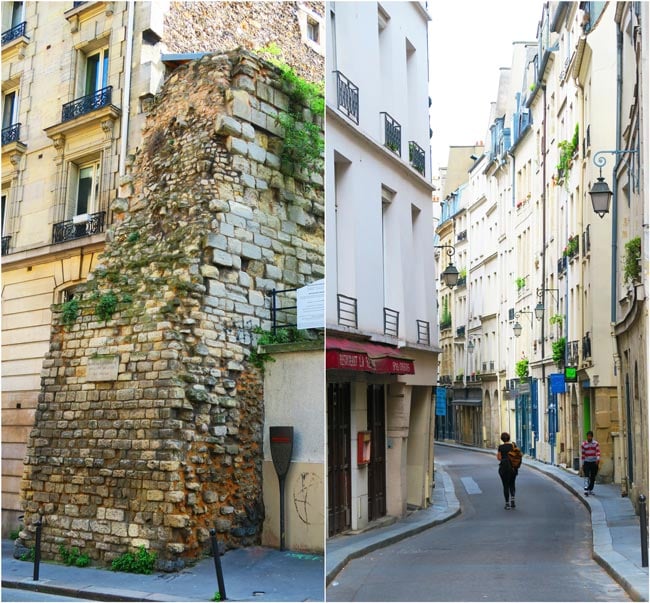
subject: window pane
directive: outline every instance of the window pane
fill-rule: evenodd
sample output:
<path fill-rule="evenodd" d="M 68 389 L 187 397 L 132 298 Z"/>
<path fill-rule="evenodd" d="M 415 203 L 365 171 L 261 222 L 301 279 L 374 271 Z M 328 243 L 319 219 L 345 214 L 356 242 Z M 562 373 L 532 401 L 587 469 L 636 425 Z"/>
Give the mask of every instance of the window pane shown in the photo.
<path fill-rule="evenodd" d="M 4 98 L 3 114 L 2 123 L 2 129 L 13 125 L 14 119 L 14 115 L 15 99 L 16 93 L 12 92 L 5 95 Z"/>
<path fill-rule="evenodd" d="M 2 232 L 3 237 L 4 236 L 5 228 L 6 203 L 7 197 L 3 194 L 1 198 L 1 220 L 0 224 Z"/>
<path fill-rule="evenodd" d="M 80 170 L 79 175 L 79 181 L 77 201 L 77 208 L 76 215 L 83 214 L 88 212 L 89 204 L 91 198 L 93 181 L 93 167 L 85 167 Z"/>
<path fill-rule="evenodd" d="M 108 76 L 108 62 L 109 52 L 107 48 L 103 54 L 103 64 L 102 71 L 101 88 L 105 88 L 107 86 Z"/>
<path fill-rule="evenodd" d="M 96 54 L 87 58 L 86 81 L 86 87 L 85 94 L 91 94 L 98 90 L 99 62 L 99 54 Z"/>
<path fill-rule="evenodd" d="M 18 25 L 22 22 L 23 10 L 23 2 L 13 2 L 12 13 L 12 21 L 11 26 L 12 28 Z"/>

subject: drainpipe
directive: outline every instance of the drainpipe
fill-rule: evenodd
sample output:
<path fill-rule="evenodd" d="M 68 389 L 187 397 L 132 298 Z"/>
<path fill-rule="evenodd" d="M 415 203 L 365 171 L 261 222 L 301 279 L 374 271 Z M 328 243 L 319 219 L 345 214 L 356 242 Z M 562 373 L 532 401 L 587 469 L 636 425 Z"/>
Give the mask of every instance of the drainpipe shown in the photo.
<path fill-rule="evenodd" d="M 133 51 L 133 41 L 135 10 L 135 2 L 127 2 L 127 23 L 126 42 L 125 65 L 124 73 L 125 77 L 122 99 L 122 119 L 120 128 L 121 132 L 119 167 L 119 177 L 124 176 L 129 134 L 131 77 L 132 71 L 131 67 Z"/>
<path fill-rule="evenodd" d="M 619 161 L 615 161 L 612 178 L 612 243 L 610 297 L 611 306 L 610 311 L 611 332 L 614 355 L 615 376 L 617 384 L 617 413 L 618 411 L 621 457 L 621 496 L 627 496 L 628 492 L 627 457 L 627 418 L 623 413 L 623 379 L 621 358 L 618 347 L 618 342 L 615 331 L 617 315 L 617 259 L 618 233 L 617 229 L 618 217 L 618 179 L 617 174 Z M 621 133 L 621 119 L 623 58 L 622 57 L 623 33 L 618 25 L 617 30 L 617 54 L 616 109 L 616 148 L 620 145 Z"/>
<path fill-rule="evenodd" d="M 543 159 L 542 164 L 542 188 L 541 192 L 542 208 L 542 288 L 546 287 L 546 184 L 547 180 L 546 167 L 546 154 L 547 150 L 546 146 L 547 126 L 547 106 L 546 87 L 544 84 L 540 84 L 543 94 L 543 107 L 542 142 L 541 154 Z M 549 445 L 550 443 L 550 414 L 548 414 L 548 384 L 546 383 L 545 368 L 545 321 L 541 320 L 541 348 L 542 388 L 545 393 L 545 398 L 544 403 L 547 409 L 547 424 L 549 435 Z M 554 449 L 551 445 L 551 465 L 554 461 Z M 538 409 L 540 407 L 538 398 Z"/>

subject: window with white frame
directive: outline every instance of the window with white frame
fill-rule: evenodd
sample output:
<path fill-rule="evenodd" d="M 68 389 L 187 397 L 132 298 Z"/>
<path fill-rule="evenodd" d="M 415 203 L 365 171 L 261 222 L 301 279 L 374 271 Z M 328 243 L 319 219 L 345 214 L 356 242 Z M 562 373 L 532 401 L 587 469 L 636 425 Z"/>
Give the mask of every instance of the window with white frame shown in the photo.
<path fill-rule="evenodd" d="M 309 9 L 304 5 L 299 5 L 298 14 L 298 20 L 302 41 L 308 46 L 318 53 L 324 56 L 324 48 L 323 43 L 324 35 L 324 21 L 322 16 Z"/>
<path fill-rule="evenodd" d="M 109 51 L 107 47 L 85 55 L 84 92 L 85 95 L 92 94 L 108 86 Z"/>
<path fill-rule="evenodd" d="M 68 194 L 69 199 L 68 203 L 67 212 L 68 218 L 98 212 L 99 196 L 100 168 L 99 161 L 96 160 L 91 162 L 77 164 L 73 163 L 70 164 Z"/>
<path fill-rule="evenodd" d="M 9 128 L 17 122 L 17 110 L 18 112 L 17 93 L 16 89 L 3 94 L 2 101 L 2 129 Z"/>

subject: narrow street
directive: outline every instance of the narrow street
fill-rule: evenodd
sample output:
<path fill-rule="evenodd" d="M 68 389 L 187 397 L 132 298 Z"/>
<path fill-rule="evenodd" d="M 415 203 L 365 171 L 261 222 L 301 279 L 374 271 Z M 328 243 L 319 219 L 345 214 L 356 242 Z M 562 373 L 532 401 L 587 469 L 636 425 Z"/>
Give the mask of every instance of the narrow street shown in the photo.
<path fill-rule="evenodd" d="M 453 480 L 462 511 L 455 519 L 350 562 L 327 588 L 327 601 L 629 601 L 627 594 L 591 557 L 591 534 L 589 513 L 576 497 L 550 479 L 524 465 L 517 480 L 517 508 L 506 512 L 495 457 L 480 453 L 438 446 L 436 450 L 436 464 L 443 465 Z"/>

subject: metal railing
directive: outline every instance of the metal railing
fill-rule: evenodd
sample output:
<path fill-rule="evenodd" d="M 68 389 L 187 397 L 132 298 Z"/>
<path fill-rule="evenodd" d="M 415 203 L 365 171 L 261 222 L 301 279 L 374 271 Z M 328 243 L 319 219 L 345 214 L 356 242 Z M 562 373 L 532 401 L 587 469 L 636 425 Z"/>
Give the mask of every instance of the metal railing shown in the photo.
<path fill-rule="evenodd" d="M 589 332 L 586 333 L 582 340 L 582 352 L 583 360 L 586 359 L 591 358 L 591 341 Z"/>
<path fill-rule="evenodd" d="M 26 21 L 21 23 L 2 33 L 1 41 L 1 45 L 4 45 L 22 36 L 25 36 L 26 26 Z"/>
<path fill-rule="evenodd" d="M 582 235 L 582 241 L 583 255 L 588 253 L 590 250 L 590 225 L 587 225 L 585 230 Z"/>
<path fill-rule="evenodd" d="M 567 365 L 572 366 L 577 366 L 579 359 L 578 353 L 579 347 L 579 340 L 568 341 L 566 348 L 567 361 Z"/>
<path fill-rule="evenodd" d="M 566 256 L 563 256 L 558 260 L 557 264 L 557 268 L 558 276 L 562 275 L 566 272 L 567 268 L 568 261 Z"/>
<path fill-rule="evenodd" d="M 358 125 L 359 121 L 359 88 L 356 86 L 339 71 L 335 71 L 337 78 L 337 105 L 339 110 Z"/>
<path fill-rule="evenodd" d="M 425 174 L 425 151 L 414 141 L 409 141 L 409 161 L 413 168 L 424 176 Z"/>
<path fill-rule="evenodd" d="M 438 382 L 441 384 L 450 384 L 454 381 L 453 380 L 451 375 L 442 375 L 438 378 Z"/>
<path fill-rule="evenodd" d="M 337 312 L 338 324 L 354 328 L 358 328 L 357 303 L 357 299 L 341 294 L 337 294 Z"/>
<path fill-rule="evenodd" d="M 457 242 L 459 242 L 467 240 L 467 230 L 465 229 L 457 234 Z"/>
<path fill-rule="evenodd" d="M 89 113 L 96 110 L 111 104 L 112 96 L 112 86 L 108 86 L 91 94 L 81 97 L 63 105 L 62 112 L 62 122 L 68 121 Z"/>
<path fill-rule="evenodd" d="M 401 125 L 386 112 L 379 113 L 384 116 L 384 145 L 401 157 Z"/>
<path fill-rule="evenodd" d="M 467 277 L 465 276 L 459 276 L 456 286 L 459 287 L 464 286 L 466 285 Z"/>
<path fill-rule="evenodd" d="M 275 334 L 278 328 L 293 327 L 297 327 L 297 300 L 295 295 L 292 296 L 289 294 L 297 292 L 297 288 L 281 290 L 272 289 L 269 293 L 271 298 L 271 314 L 272 332 Z M 280 296 L 284 298 L 284 303 Z M 290 305 L 285 305 L 288 301 Z"/>
<path fill-rule="evenodd" d="M 2 236 L 1 243 L 1 255 L 4 256 L 8 254 L 9 250 L 10 242 L 11 238 L 10 234 L 6 236 Z"/>
<path fill-rule="evenodd" d="M 417 325 L 417 343 L 419 344 L 430 345 L 430 326 L 429 322 L 417 319 L 416 321 Z"/>
<path fill-rule="evenodd" d="M 20 131 L 21 123 L 16 123 L 2 129 L 1 140 L 2 146 L 14 142 L 18 141 L 20 137 Z"/>
<path fill-rule="evenodd" d="M 452 325 L 452 321 L 451 316 L 449 319 L 443 320 L 440 321 L 439 326 L 440 330 L 443 330 L 450 329 Z"/>
<path fill-rule="evenodd" d="M 68 220 L 53 225 L 53 233 L 52 240 L 53 244 L 81 238 L 102 232 L 104 231 L 106 212 L 102 211 L 94 214 L 88 214 L 86 221 L 80 222 L 77 220 Z"/>
<path fill-rule="evenodd" d="M 466 327 L 465 326 L 461 326 L 456 328 L 456 337 L 459 338 L 465 338 L 466 331 Z"/>
<path fill-rule="evenodd" d="M 384 307 L 384 334 L 396 337 L 398 337 L 399 331 L 399 312 L 386 307 Z"/>

